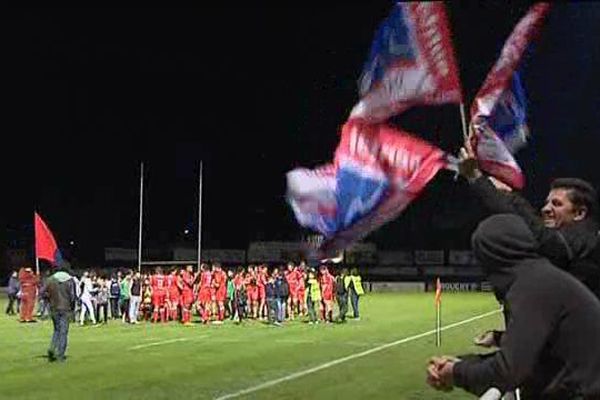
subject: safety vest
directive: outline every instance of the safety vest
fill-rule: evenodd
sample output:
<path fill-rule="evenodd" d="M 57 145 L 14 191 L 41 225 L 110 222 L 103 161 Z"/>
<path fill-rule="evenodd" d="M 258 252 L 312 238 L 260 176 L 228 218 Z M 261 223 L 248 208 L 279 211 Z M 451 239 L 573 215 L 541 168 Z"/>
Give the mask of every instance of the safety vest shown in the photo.
<path fill-rule="evenodd" d="M 360 275 L 348 275 L 350 276 L 346 276 L 344 280 L 344 284 L 347 290 L 349 288 L 351 281 L 353 284 L 355 292 L 359 295 L 363 295 L 364 291 L 362 286 L 361 279 Z"/>

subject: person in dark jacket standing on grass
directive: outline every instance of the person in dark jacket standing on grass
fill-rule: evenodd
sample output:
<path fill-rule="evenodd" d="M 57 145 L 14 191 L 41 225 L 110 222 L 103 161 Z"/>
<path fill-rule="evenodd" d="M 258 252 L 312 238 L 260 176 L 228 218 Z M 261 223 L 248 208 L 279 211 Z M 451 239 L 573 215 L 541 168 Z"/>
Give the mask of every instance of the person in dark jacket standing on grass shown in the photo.
<path fill-rule="evenodd" d="M 481 223 L 472 237 L 473 250 L 477 259 L 482 265 L 492 285 L 496 298 L 505 306 L 506 330 L 502 335 L 498 351 L 487 355 L 462 357 L 458 359 L 447 357 L 435 358 L 430 361 L 427 380 L 430 385 L 439 390 L 451 390 L 454 385 L 480 396 L 492 387 L 503 393 L 520 389 L 522 399 L 600 399 L 600 303 L 591 291 L 571 275 L 557 268 L 538 254 L 538 244 L 532 232 L 521 218 L 515 215 L 501 214 L 489 218 Z"/>
<path fill-rule="evenodd" d="M 6 310 L 6 315 L 15 315 L 14 305 L 18 300 L 18 295 L 20 288 L 17 271 L 13 271 L 10 278 L 9 278 L 7 294 L 8 296 L 8 304 Z M 17 305 L 17 313 L 18 311 L 18 307 Z"/>
<path fill-rule="evenodd" d="M 339 315 L 338 317 L 340 322 L 346 322 L 346 315 L 348 311 L 348 291 L 346 285 L 345 280 L 348 275 L 348 271 L 345 267 L 341 272 L 336 278 L 335 284 L 336 294 L 336 299 L 338 304 L 339 310 Z"/>
<path fill-rule="evenodd" d="M 57 269 L 47 280 L 46 292 L 47 300 L 49 303 L 51 316 L 54 329 L 52 339 L 48 353 L 49 361 L 56 361 L 61 362 L 65 361 L 65 352 L 67 346 L 70 316 L 74 312 L 76 299 L 77 299 L 76 292 L 75 283 L 70 274 L 66 271 L 62 269 Z"/>

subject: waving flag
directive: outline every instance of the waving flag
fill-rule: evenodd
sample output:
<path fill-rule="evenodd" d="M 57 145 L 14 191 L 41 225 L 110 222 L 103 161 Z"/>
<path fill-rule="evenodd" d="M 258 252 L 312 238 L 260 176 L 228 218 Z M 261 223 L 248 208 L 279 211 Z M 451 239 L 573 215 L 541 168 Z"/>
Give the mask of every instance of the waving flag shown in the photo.
<path fill-rule="evenodd" d="M 443 151 L 404 132 L 383 124 L 370 125 L 351 120 L 343 128 L 340 143 L 336 151 L 334 169 L 330 166 L 313 171 L 301 169 L 288 172 L 288 200 L 300 224 L 317 231 L 325 237 L 321 250 L 321 256 L 333 254 L 364 237 L 385 223 L 397 217 L 419 194 L 440 169 L 447 166 L 446 156 Z"/>
<path fill-rule="evenodd" d="M 498 60 L 488 75 L 482 87 L 475 98 L 471 111 L 472 119 L 471 124 L 473 129 L 472 144 L 480 165 L 481 169 L 514 188 L 522 188 L 524 184 L 524 176 L 513 156 L 519 149 L 525 145 L 528 132 L 526 121 L 526 99 L 518 68 L 521 60 L 526 52 L 528 46 L 538 33 L 550 6 L 548 3 L 537 3 L 531 7 L 529 11 L 516 26 L 505 44 Z"/>
<path fill-rule="evenodd" d="M 460 83 L 451 40 L 444 2 L 399 2 L 394 7 L 391 13 L 377 31 L 366 63 L 359 81 L 359 92 L 361 99 L 351 112 L 350 119 L 362 119 L 371 123 L 380 122 L 415 105 L 426 104 L 460 103 L 462 99 Z"/>
<path fill-rule="evenodd" d="M 50 230 L 38 213 L 34 213 L 35 239 L 36 258 L 47 260 L 54 265 L 58 265 L 63 260 L 62 255 Z"/>

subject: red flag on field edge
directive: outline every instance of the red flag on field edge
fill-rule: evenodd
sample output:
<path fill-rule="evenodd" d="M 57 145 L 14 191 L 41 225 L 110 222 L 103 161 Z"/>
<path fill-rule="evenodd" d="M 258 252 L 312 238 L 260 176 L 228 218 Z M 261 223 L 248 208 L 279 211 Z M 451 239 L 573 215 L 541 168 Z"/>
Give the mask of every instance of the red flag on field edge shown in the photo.
<path fill-rule="evenodd" d="M 50 262 L 54 265 L 58 265 L 61 260 L 62 262 L 62 256 L 52 233 L 46 224 L 37 212 L 34 213 L 35 233 L 35 244 L 36 258 L 46 260 Z"/>
<path fill-rule="evenodd" d="M 442 289 L 441 282 L 439 278 L 438 277 L 436 283 L 435 300 L 435 304 L 438 308 L 441 303 Z"/>
<path fill-rule="evenodd" d="M 441 346 L 441 334 L 442 330 L 441 325 L 442 325 L 441 316 L 441 304 L 442 288 L 439 276 L 436 281 L 435 301 L 436 315 L 436 346 L 439 347 Z"/>

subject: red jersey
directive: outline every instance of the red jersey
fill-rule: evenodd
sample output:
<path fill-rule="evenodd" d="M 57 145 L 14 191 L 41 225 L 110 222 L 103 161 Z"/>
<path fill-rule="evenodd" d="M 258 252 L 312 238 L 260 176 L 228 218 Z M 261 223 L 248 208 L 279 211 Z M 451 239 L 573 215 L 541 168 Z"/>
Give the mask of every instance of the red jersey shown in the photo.
<path fill-rule="evenodd" d="M 263 288 L 266 286 L 267 280 L 267 275 L 266 273 L 261 271 L 258 275 L 257 278 L 257 285 L 262 288 Z"/>
<path fill-rule="evenodd" d="M 153 275 L 150 280 L 153 291 L 163 291 L 167 288 L 167 283 L 164 275 L 160 274 L 162 275 Z"/>
<path fill-rule="evenodd" d="M 333 292 L 333 289 L 335 280 L 333 276 L 328 272 L 323 274 L 322 274 L 320 278 L 320 284 L 322 292 Z"/>
<path fill-rule="evenodd" d="M 226 288 L 226 286 L 227 276 L 225 272 L 221 270 L 222 271 L 215 271 L 212 275 L 212 286 L 218 290 L 220 288 Z"/>
<path fill-rule="evenodd" d="M 302 291 L 303 290 L 305 290 L 305 281 L 306 277 L 304 273 L 299 270 L 296 270 L 298 279 L 298 289 Z"/>
<path fill-rule="evenodd" d="M 298 276 L 295 270 L 291 270 L 293 271 L 286 271 L 285 273 L 285 277 L 289 287 L 290 292 L 291 291 L 295 291 L 298 287 L 299 282 L 298 281 Z"/>
<path fill-rule="evenodd" d="M 233 278 L 233 282 L 236 289 L 237 290 L 241 289 L 245 282 L 244 278 L 242 274 L 238 274 Z"/>
<path fill-rule="evenodd" d="M 189 273 L 188 271 L 183 271 L 182 276 L 183 292 L 192 292 L 193 290 L 194 282 L 195 278 L 193 273 Z"/>
<path fill-rule="evenodd" d="M 209 271 L 203 271 L 205 272 L 201 272 L 200 281 L 200 288 L 202 289 L 209 288 L 210 290 L 212 283 L 212 273 Z"/>
<path fill-rule="evenodd" d="M 178 277 L 174 275 L 168 275 L 167 278 L 167 285 L 170 295 L 174 296 L 178 296 L 180 291 L 180 289 L 178 283 Z"/>

